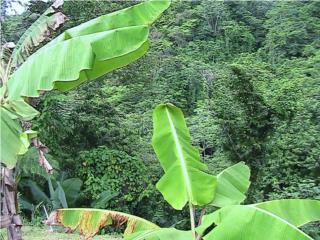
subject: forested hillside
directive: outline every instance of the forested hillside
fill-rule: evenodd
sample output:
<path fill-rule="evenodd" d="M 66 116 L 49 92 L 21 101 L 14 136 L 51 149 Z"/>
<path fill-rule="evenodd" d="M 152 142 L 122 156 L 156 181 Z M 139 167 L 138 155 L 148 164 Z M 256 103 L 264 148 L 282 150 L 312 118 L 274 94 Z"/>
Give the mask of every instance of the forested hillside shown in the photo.
<path fill-rule="evenodd" d="M 91 206 L 101 193 L 108 191 L 111 197 L 102 207 L 136 214 L 164 226 L 178 225 L 183 227 L 186 222 L 182 214 L 171 210 L 154 186 L 162 174 L 162 170 L 151 146 L 153 108 L 159 103 L 170 102 L 181 108 L 185 114 L 191 135 L 203 158 L 213 173 L 240 161 L 246 162 L 252 171 L 250 188 L 247 203 L 283 198 L 305 198 L 320 199 L 320 1 L 275 2 L 271 1 L 174 1 L 172 5 L 152 29 L 152 44 L 148 53 L 138 61 L 103 77 L 96 81 L 87 83 L 72 91 L 64 93 L 59 92 L 47 93 L 41 101 L 33 104 L 43 113 L 33 123 L 33 127 L 40 132 L 40 140 L 48 146 L 54 166 L 69 177 L 79 177 L 84 183 L 76 206 Z M 134 4 L 134 2 L 84 1 L 66 1 L 62 9 L 69 19 L 58 33 L 100 15 Z M 2 35 L 6 41 L 16 41 L 23 32 L 49 4 L 33 0 L 25 14 L 7 17 L 2 27 Z M 319 225 L 307 225 L 307 232 L 316 239 L 320 239 Z M 47 189 L 46 181 L 35 174 L 32 179 L 37 181 L 42 189 Z M 30 194 L 23 185 L 19 185 L 24 199 L 30 198 Z M 21 178 L 25 177 L 22 171 L 29 171 L 27 166 L 21 163 Z M 32 158 L 32 149 L 23 158 Z"/>

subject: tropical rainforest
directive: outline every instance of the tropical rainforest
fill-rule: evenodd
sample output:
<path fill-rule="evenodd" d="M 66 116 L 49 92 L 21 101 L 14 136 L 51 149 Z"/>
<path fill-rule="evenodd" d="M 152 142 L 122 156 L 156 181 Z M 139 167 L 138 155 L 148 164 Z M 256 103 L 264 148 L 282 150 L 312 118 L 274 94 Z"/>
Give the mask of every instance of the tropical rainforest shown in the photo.
<path fill-rule="evenodd" d="M 173 1 L 171 5 L 152 26 L 150 34 L 151 45 L 147 53 L 135 62 L 100 77 L 94 81 L 88 81 L 76 88 L 66 92 L 56 91 L 47 92 L 42 98 L 32 100 L 32 104 L 41 114 L 32 121 L 32 128 L 38 132 L 38 137 L 48 148 L 47 158 L 55 170 L 51 177 L 37 163 L 37 150 L 32 146 L 26 154 L 19 157 L 15 172 L 15 178 L 19 189 L 18 199 L 20 210 L 25 222 L 38 226 L 46 216 L 44 212 L 63 207 L 95 207 L 129 213 L 146 219 L 163 227 L 189 228 L 188 208 L 181 211 L 173 210 L 155 186 L 164 173 L 151 144 L 153 132 L 153 111 L 159 103 L 171 103 L 180 108 L 184 115 L 193 143 L 199 151 L 202 161 L 208 166 L 210 173 L 215 174 L 232 165 L 242 162 L 251 168 L 250 185 L 245 204 L 281 199 L 320 199 L 320 1 L 211 1 L 201 0 L 196 1 Z M 65 23 L 50 36 L 48 41 L 67 29 L 102 15 L 134 5 L 135 1 L 84 1 L 68 0 L 60 9 L 68 18 Z M 51 3 L 31 0 L 22 14 L 2 14 L 1 40 L 7 42 L 16 42 L 28 27 L 49 7 Z M 320 223 L 310 223 L 301 228 L 314 239 L 320 240 Z M 65 195 L 64 201 L 59 197 L 61 192 Z"/>

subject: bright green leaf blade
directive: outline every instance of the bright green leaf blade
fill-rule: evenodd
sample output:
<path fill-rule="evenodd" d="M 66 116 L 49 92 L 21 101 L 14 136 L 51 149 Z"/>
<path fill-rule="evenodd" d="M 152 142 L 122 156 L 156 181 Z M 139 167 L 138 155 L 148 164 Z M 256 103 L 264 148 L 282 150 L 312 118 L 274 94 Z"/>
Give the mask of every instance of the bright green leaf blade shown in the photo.
<path fill-rule="evenodd" d="M 277 200 L 259 203 L 252 205 L 258 208 L 265 210 L 282 218 L 296 226 L 301 226 L 310 222 L 315 221 L 320 221 L 320 200 L 296 199 L 286 199 L 284 200 Z"/>
<path fill-rule="evenodd" d="M 138 232 L 133 234 L 126 237 L 125 236 L 125 240 L 193 240 L 193 236 L 191 231 L 183 231 L 172 228 L 160 228 L 162 229 L 157 229 L 153 230 Z"/>
<path fill-rule="evenodd" d="M 216 186 L 216 178 L 206 173 L 207 167 L 204 163 L 200 162 L 199 150 L 191 145 L 191 138 L 181 110 L 171 104 L 160 104 L 155 108 L 153 115 L 154 131 L 152 140 L 154 149 L 165 172 L 164 176 L 158 181 L 157 187 L 164 197 L 171 205 L 173 208 L 181 210 L 187 202 L 191 202 L 192 204 L 201 206 L 210 203 L 213 199 Z"/>
<path fill-rule="evenodd" d="M 23 132 L 18 119 L 25 120 L 30 120 L 39 114 L 35 109 L 24 101 L 21 99 L 16 101 L 6 101 L 1 107 L 0 117 L 1 119 L 0 140 L 1 144 L 0 149 L 1 162 L 5 164 L 9 168 L 13 168 L 17 161 L 17 155 L 23 154 L 27 151 L 30 144 L 30 140 L 36 136 L 37 132 L 30 130 Z"/>
<path fill-rule="evenodd" d="M 249 167 L 242 162 L 234 165 L 226 169 L 220 173 L 217 177 L 217 187 L 214 200 L 211 204 L 218 207 L 222 207 L 230 205 L 235 205 L 239 204 L 244 201 L 246 197 L 245 194 L 248 189 L 250 185 L 250 171 Z"/>
<path fill-rule="evenodd" d="M 148 50 L 148 37 L 149 31 L 147 26 L 135 26 L 88 35 L 71 39 L 60 43 L 48 48 L 41 49 L 30 57 L 12 76 L 8 83 L 8 99 L 19 99 L 23 96 L 32 97 L 39 97 L 39 92 L 52 90 L 54 88 L 61 90 L 67 90 L 75 87 L 87 80 L 91 80 L 113 70 L 126 65 L 140 58 Z"/>
<path fill-rule="evenodd" d="M 31 120 L 38 115 L 39 115 L 39 112 L 30 105 L 27 103 L 22 99 L 18 100 L 12 101 L 6 101 L 2 106 L 8 110 L 12 113 L 18 116 L 15 117 L 18 118 L 27 121 Z"/>
<path fill-rule="evenodd" d="M 150 0 L 144 2 L 125 9 L 120 10 L 91 20 L 87 22 L 73 28 L 67 30 L 58 37 L 49 43 L 47 46 L 51 46 L 60 42 L 68 39 L 91 34 L 101 32 L 122 28 L 126 27 L 139 26 L 144 25 L 149 26 L 158 19 L 161 14 L 170 6 L 170 0 Z"/>
<path fill-rule="evenodd" d="M 214 224 L 217 225 L 214 229 L 204 236 L 203 240 L 268 240 L 272 239 L 291 240 L 311 240 L 313 239 L 287 221 L 267 211 L 248 205 L 246 206 L 237 205 L 225 207 L 211 214 L 204 216 L 202 224 L 197 230 L 197 232 L 202 233 L 210 226 Z"/>
<path fill-rule="evenodd" d="M 12 76 L 8 82 L 8 99 L 20 99 L 21 96 L 26 97 L 38 97 L 40 91 L 48 91 L 53 89 L 66 90 L 72 89 L 87 80 L 92 80 L 113 70 L 124 66 L 136 60 L 145 54 L 149 46 L 148 36 L 149 32 L 149 25 L 156 20 L 165 9 L 170 5 L 170 1 L 166 0 L 160 1 L 149 1 L 127 9 L 94 19 L 77 27 L 71 29 L 39 50 L 28 59 Z"/>
<path fill-rule="evenodd" d="M 19 153 L 18 151 L 18 155 L 22 155 L 26 153 L 30 145 L 30 143 L 31 139 L 37 136 L 37 132 L 30 129 L 25 131 L 21 134 L 20 135 L 20 140 L 22 144 L 22 148 L 21 146 Z"/>
<path fill-rule="evenodd" d="M 70 209 L 59 209 L 52 213 L 50 215 L 46 223 L 46 224 L 50 225 L 55 224 L 59 224 L 69 228 L 72 230 L 79 230 L 83 236 L 87 239 L 96 235 L 98 231 L 106 225 L 119 226 L 126 224 L 124 235 L 129 235 L 135 232 L 156 229 L 160 228 L 158 226 L 146 220 L 129 214 L 114 211 L 95 209 L 68 208 Z"/>

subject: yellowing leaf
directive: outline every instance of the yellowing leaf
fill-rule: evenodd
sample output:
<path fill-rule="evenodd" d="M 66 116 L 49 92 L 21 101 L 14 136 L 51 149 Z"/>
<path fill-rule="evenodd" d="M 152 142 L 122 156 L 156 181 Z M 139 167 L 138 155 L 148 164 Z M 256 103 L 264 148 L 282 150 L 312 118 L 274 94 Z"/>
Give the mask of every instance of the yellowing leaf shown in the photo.
<path fill-rule="evenodd" d="M 124 232 L 125 236 L 129 235 L 135 232 L 147 230 L 158 229 L 158 226 L 144 219 L 128 214 L 114 211 L 95 209 L 84 209 L 76 208 L 74 209 L 70 208 L 68 209 L 59 209 L 50 214 L 49 218 L 45 222 L 46 224 L 51 225 L 62 225 L 67 228 L 73 231 L 75 230 L 79 230 L 81 234 L 85 239 L 89 239 L 95 235 L 102 228 L 107 225 L 111 225 L 115 227 L 119 227 L 126 224 L 126 228 Z"/>

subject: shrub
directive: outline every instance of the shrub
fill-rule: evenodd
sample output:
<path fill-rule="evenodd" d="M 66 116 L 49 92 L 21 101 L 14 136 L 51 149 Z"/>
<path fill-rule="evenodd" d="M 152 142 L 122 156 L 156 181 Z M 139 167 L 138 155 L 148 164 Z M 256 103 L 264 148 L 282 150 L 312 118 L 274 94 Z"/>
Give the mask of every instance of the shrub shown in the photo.
<path fill-rule="evenodd" d="M 150 183 L 147 176 L 147 170 L 143 162 L 138 158 L 130 156 L 126 152 L 112 149 L 105 146 L 100 146 L 100 147 L 87 151 L 80 152 L 78 161 L 77 162 L 78 176 L 84 181 L 84 189 L 82 193 L 85 200 L 89 203 L 93 200 L 97 200 L 101 192 L 109 190 L 119 193 L 112 201 L 108 202 L 105 208 L 120 210 L 126 212 L 135 212 L 134 208 L 140 200 L 144 198 L 148 193 Z"/>

